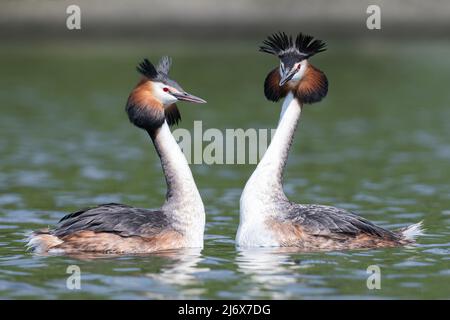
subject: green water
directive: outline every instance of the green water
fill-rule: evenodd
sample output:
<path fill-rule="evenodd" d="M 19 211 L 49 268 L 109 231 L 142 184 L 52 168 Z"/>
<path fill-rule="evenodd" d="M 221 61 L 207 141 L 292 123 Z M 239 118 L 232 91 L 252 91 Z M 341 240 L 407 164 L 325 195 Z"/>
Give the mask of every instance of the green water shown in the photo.
<path fill-rule="evenodd" d="M 293 145 L 285 178 L 285 193 L 296 202 L 328 204 L 352 210 L 387 228 L 397 228 L 423 220 L 427 231 L 417 247 L 321 253 L 293 253 L 264 250 L 238 251 L 233 244 L 238 222 L 238 203 L 242 188 L 255 165 L 192 165 L 192 170 L 205 204 L 207 216 L 205 247 L 202 251 L 176 252 L 143 256 L 105 257 L 98 259 L 57 256 L 36 256 L 24 250 L 24 237 L 32 230 L 53 225 L 65 214 L 82 207 L 108 202 L 119 202 L 149 208 L 159 207 L 164 200 L 165 186 L 157 156 L 146 134 L 129 124 L 123 109 L 128 93 L 137 81 L 135 65 L 145 55 L 154 60 L 168 52 L 174 59 L 172 75 L 185 89 L 208 100 L 208 105 L 179 104 L 183 119 L 180 127 L 192 130 L 194 120 L 202 120 L 204 128 L 274 128 L 281 105 L 267 102 L 262 95 L 262 83 L 266 73 L 276 65 L 276 60 L 255 50 L 258 41 L 246 44 L 228 45 L 181 45 L 161 44 L 156 47 L 129 45 L 2 46 L 0 53 L 0 298 L 100 298 L 160 299 L 165 298 L 290 298 L 449 298 L 450 198 L 450 45 L 442 43 L 355 43 L 342 46 L 330 45 L 329 51 L 314 58 L 313 63 L 327 73 L 330 83 L 329 95 L 324 101 L 305 110 Z M 81 268 L 81 290 L 68 290 L 66 269 L 71 264 Z M 368 290 L 366 268 L 377 264 L 381 269 L 381 290 Z"/>

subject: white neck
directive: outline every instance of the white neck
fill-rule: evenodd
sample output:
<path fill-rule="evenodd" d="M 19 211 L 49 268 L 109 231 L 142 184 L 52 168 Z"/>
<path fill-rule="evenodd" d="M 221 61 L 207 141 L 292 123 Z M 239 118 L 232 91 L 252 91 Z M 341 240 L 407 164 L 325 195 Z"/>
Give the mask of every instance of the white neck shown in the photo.
<path fill-rule="evenodd" d="M 203 240 L 203 231 L 205 220 L 204 206 L 194 180 L 186 159 L 171 132 L 167 122 L 163 122 L 165 123 L 151 136 L 161 161 L 162 167 L 167 183 L 167 190 L 166 201 L 162 208 L 164 212 L 172 217 L 175 221 L 176 226 L 184 231 L 196 234 L 200 232 Z"/>
<path fill-rule="evenodd" d="M 296 98 L 290 92 L 284 100 L 278 126 L 271 142 L 268 148 L 260 162 L 245 186 L 241 199 L 241 212 L 248 210 L 254 211 L 251 203 L 259 202 L 263 206 L 258 210 L 263 214 L 263 208 L 267 208 L 266 210 L 273 212 L 273 206 L 278 202 L 287 201 L 282 185 L 283 172 L 287 162 L 288 155 L 293 138 L 301 113 L 301 106 Z"/>
<path fill-rule="evenodd" d="M 277 217 L 284 212 L 289 203 L 282 186 L 283 171 L 287 161 L 289 151 L 301 112 L 301 106 L 298 101 L 294 98 L 292 93 L 289 93 L 284 101 L 277 129 L 272 139 L 271 143 L 257 167 L 250 178 L 247 182 L 240 199 L 240 222 L 236 237 L 236 242 L 239 247 L 270 246 L 279 245 L 278 241 L 268 229 L 267 222 L 271 218 Z"/>

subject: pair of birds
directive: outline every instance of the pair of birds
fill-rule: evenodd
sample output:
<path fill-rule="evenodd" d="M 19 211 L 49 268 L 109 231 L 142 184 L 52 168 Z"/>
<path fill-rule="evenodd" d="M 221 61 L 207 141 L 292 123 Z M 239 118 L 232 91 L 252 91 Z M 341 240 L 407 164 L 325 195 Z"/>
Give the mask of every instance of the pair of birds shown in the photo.
<path fill-rule="evenodd" d="M 399 246 L 414 243 L 416 237 L 422 234 L 421 223 L 414 224 L 402 230 L 388 231 L 353 213 L 330 206 L 297 204 L 289 201 L 283 191 L 282 178 L 295 131 L 304 105 L 318 102 L 326 96 L 329 84 L 324 73 L 309 63 L 309 58 L 325 49 L 325 42 L 301 33 L 294 39 L 283 32 L 268 37 L 259 50 L 277 56 L 280 62 L 279 66 L 271 71 L 265 79 L 264 92 L 267 99 L 273 101 L 284 99 L 277 129 L 269 147 L 245 186 L 240 201 L 240 222 L 236 238 L 237 245 L 241 247 L 294 247 L 304 251 L 349 249 Z M 202 247 L 205 222 L 205 213 L 203 203 L 185 157 L 171 133 L 169 126 L 178 123 L 180 115 L 176 102 L 183 101 L 202 103 L 207 102 L 190 94 L 168 76 L 171 60 L 164 56 L 156 67 L 146 59 L 136 68 L 143 77 L 128 97 L 126 109 L 131 122 L 148 133 L 160 158 L 167 185 L 166 201 L 160 210 L 142 209 L 120 204 L 106 204 L 72 213 L 62 218 L 54 229 L 37 231 L 31 235 L 28 246 L 36 252 L 71 253 L 91 252 L 100 253 L 147 253 L 163 250 L 192 247 Z"/>

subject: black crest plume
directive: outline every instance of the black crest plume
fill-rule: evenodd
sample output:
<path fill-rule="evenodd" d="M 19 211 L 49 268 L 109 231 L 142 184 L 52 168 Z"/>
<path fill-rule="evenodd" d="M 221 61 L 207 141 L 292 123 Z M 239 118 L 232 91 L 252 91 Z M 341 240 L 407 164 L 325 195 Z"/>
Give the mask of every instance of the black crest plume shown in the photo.
<path fill-rule="evenodd" d="M 160 60 L 158 65 L 156 68 L 157 72 L 166 76 L 168 76 L 169 71 L 171 66 L 172 61 L 170 57 L 166 56 L 163 56 Z"/>
<path fill-rule="evenodd" d="M 154 66 L 148 59 L 144 59 L 143 62 L 142 62 L 136 67 L 137 71 L 146 77 L 150 79 L 155 79 L 158 77 L 158 73 Z"/>
<path fill-rule="evenodd" d="M 318 53 L 326 50 L 326 43 L 321 40 L 315 39 L 312 36 L 300 33 L 299 33 L 294 41 L 292 37 L 283 32 L 279 32 L 271 35 L 267 39 L 263 41 L 263 45 L 260 47 L 260 51 L 271 54 L 281 57 L 288 53 L 292 54 L 296 54 L 305 58 L 310 57 Z"/>
<path fill-rule="evenodd" d="M 167 82 L 169 80 L 168 75 L 171 64 L 171 58 L 167 56 L 162 56 L 156 68 L 148 59 L 144 59 L 137 67 L 137 71 L 149 79 L 155 81 Z"/>

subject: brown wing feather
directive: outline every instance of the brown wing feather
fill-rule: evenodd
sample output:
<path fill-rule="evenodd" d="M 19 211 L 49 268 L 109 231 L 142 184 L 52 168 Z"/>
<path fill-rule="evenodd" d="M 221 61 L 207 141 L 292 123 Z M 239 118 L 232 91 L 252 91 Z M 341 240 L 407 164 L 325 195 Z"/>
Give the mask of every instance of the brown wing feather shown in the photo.
<path fill-rule="evenodd" d="M 273 235 L 277 238 L 281 246 L 290 247 L 297 247 L 303 251 L 338 250 L 381 247 L 392 247 L 400 245 L 402 243 L 396 239 L 387 237 L 380 237 L 375 235 L 364 233 L 354 234 L 354 235 L 334 233 L 324 234 L 316 234 L 302 224 L 272 219 L 267 222 L 269 227 L 272 231 Z"/>
<path fill-rule="evenodd" d="M 173 230 L 166 230 L 151 237 L 142 237 L 138 236 L 124 237 L 117 234 L 100 232 L 86 231 L 80 231 L 61 238 L 63 242 L 53 247 L 53 249 L 62 249 L 65 253 L 78 252 L 120 253 L 141 253 L 172 249 L 181 247 L 183 238 L 181 234 Z"/>

